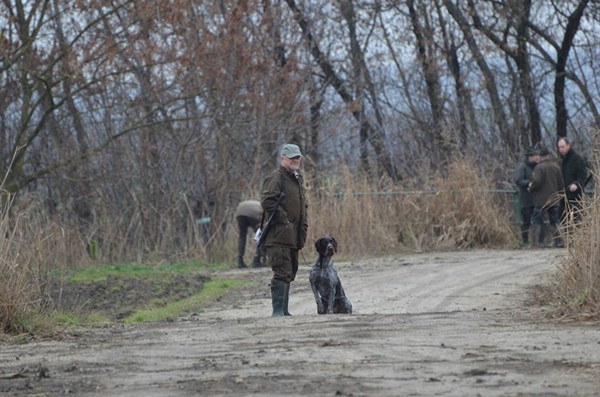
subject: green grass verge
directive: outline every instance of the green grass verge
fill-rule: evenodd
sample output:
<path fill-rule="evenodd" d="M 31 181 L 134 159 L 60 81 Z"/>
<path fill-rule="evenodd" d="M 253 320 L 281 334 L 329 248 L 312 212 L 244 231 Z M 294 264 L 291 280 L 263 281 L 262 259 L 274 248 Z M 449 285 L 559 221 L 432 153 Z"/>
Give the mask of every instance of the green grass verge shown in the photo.
<path fill-rule="evenodd" d="M 110 323 L 111 321 L 106 317 L 96 313 L 79 316 L 75 314 L 70 312 L 61 311 L 49 312 L 49 319 L 54 323 L 60 326 L 65 327 L 77 327 L 94 324 Z"/>
<path fill-rule="evenodd" d="M 211 280 L 205 284 L 201 292 L 185 299 L 168 303 L 163 306 L 156 308 L 150 308 L 141 310 L 125 318 L 123 322 L 128 323 L 151 322 L 162 321 L 169 318 L 175 318 L 181 316 L 182 314 L 200 310 L 206 303 L 224 295 L 231 289 L 247 284 L 247 282 L 242 280 Z"/>
<path fill-rule="evenodd" d="M 67 277 L 66 280 L 73 283 L 90 283 L 105 280 L 110 277 L 148 277 L 166 274 L 176 274 L 189 273 L 208 270 L 222 270 L 227 268 L 227 264 L 207 264 L 203 262 L 194 261 L 179 263 L 167 264 L 156 266 L 141 264 L 128 264 L 100 265 L 83 269 L 71 269 L 66 272 Z"/>

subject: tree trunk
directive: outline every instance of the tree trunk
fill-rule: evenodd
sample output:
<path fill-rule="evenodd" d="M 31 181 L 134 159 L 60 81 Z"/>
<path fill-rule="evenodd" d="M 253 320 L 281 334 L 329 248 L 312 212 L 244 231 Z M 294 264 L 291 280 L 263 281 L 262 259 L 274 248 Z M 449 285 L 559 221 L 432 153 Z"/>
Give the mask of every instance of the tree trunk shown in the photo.
<path fill-rule="evenodd" d="M 296 4 L 294 0 L 285 0 L 292 11 L 295 19 L 302 31 L 310 51 L 313 57 L 325 75 L 326 84 L 331 84 L 343 101 L 348 107 L 352 115 L 359 125 L 361 137 L 366 136 L 374 151 L 377 159 L 377 163 L 388 176 L 395 180 L 399 179 L 394 167 L 390 156 L 385 150 L 383 145 L 384 137 L 382 131 L 371 124 L 367 117 L 363 117 L 362 110 L 362 104 L 356 102 L 356 100 L 346 88 L 346 84 L 338 76 L 325 55 L 320 49 L 312 34 L 307 20 Z"/>
<path fill-rule="evenodd" d="M 468 22 L 458 7 L 450 0 L 444 0 L 444 4 L 449 13 L 455 20 L 459 26 L 462 32 L 474 58 L 484 78 L 484 84 L 490 98 L 495 122 L 500 132 L 502 143 L 508 147 L 509 151 L 514 151 L 516 148 L 515 142 L 509 129 L 506 116 L 499 93 L 496 86 L 495 78 L 486 61 L 484 56 L 481 52 Z"/>
<path fill-rule="evenodd" d="M 464 83 L 459 58 L 458 47 L 452 34 L 446 28 L 446 24 L 445 15 L 442 11 L 440 1 L 436 0 L 435 3 L 436 8 L 443 41 L 443 49 L 447 66 L 454 82 L 456 97 L 456 104 L 459 121 L 458 132 L 458 141 L 456 143 L 461 153 L 467 147 L 468 141 L 468 131 L 471 130 L 475 131 L 479 129 L 471 96 L 467 88 Z"/>
<path fill-rule="evenodd" d="M 560 48 L 557 54 L 556 69 L 554 88 L 555 105 L 557 122 L 557 139 L 567 136 L 567 123 L 569 118 L 566 106 L 565 95 L 566 71 L 566 65 L 571 47 L 572 47 L 574 38 L 578 30 L 581 19 L 589 0 L 581 0 L 573 13 L 568 17 L 568 21 Z"/>
<path fill-rule="evenodd" d="M 431 29 L 427 29 L 420 21 L 427 18 L 426 11 L 418 14 L 416 9 L 414 0 L 406 0 L 413 32 L 416 38 L 417 56 L 423 72 L 431 111 L 432 122 L 428 128 L 429 132 L 432 136 L 434 156 L 439 160 L 439 153 L 444 159 L 447 154 L 446 143 L 443 137 L 442 132 L 445 127 L 443 108 L 443 101 L 439 72 L 439 66 L 436 60 L 436 55 L 431 47 L 434 41 Z"/>

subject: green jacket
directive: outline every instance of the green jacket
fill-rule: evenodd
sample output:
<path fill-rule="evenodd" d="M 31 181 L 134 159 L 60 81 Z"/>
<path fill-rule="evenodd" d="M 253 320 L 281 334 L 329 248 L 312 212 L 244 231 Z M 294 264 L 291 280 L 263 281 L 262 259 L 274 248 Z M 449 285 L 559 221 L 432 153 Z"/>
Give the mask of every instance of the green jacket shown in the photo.
<path fill-rule="evenodd" d="M 545 160 L 535 166 L 532 175 L 531 185 L 529 189 L 532 195 L 533 202 L 535 207 L 540 208 L 549 207 L 557 204 L 560 198 L 557 194 L 563 189 L 563 182 L 562 173 L 559 165 L 552 160 Z"/>
<path fill-rule="evenodd" d="M 302 175 L 297 171 L 296 176 L 281 166 L 269 174 L 264 181 L 261 196 L 261 205 L 265 213 L 265 222 L 270 216 L 275 206 L 280 193 L 283 192 L 284 196 L 280 204 L 270 229 L 266 231 L 267 235 L 265 241 L 265 247 L 274 246 L 286 247 L 299 250 L 304 247 L 306 240 L 308 227 L 306 195 Z"/>

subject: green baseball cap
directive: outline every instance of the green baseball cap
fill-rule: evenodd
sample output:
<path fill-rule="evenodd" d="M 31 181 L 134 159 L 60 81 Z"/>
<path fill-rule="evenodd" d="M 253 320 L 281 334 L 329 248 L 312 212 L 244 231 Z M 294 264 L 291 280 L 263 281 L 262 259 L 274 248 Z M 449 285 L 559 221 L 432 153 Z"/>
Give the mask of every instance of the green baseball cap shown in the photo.
<path fill-rule="evenodd" d="M 525 155 L 528 156 L 533 156 L 539 154 L 539 149 L 538 149 L 535 147 L 530 147 L 526 150 Z"/>
<path fill-rule="evenodd" d="M 288 158 L 292 158 L 300 156 L 302 156 L 301 152 L 298 146 L 294 144 L 284 144 L 281 150 L 281 155 L 286 157 Z"/>
<path fill-rule="evenodd" d="M 543 146 L 542 145 L 539 149 L 538 154 L 542 156 L 546 156 L 551 154 L 547 147 Z"/>

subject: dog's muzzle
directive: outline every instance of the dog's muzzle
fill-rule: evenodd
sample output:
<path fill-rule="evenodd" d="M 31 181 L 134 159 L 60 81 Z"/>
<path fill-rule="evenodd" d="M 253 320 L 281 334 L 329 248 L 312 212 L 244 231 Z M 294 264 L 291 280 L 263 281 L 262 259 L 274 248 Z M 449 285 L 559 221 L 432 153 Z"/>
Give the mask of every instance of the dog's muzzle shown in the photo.
<path fill-rule="evenodd" d="M 326 252 L 329 257 L 335 253 L 335 248 L 333 244 L 329 242 L 326 248 Z"/>

